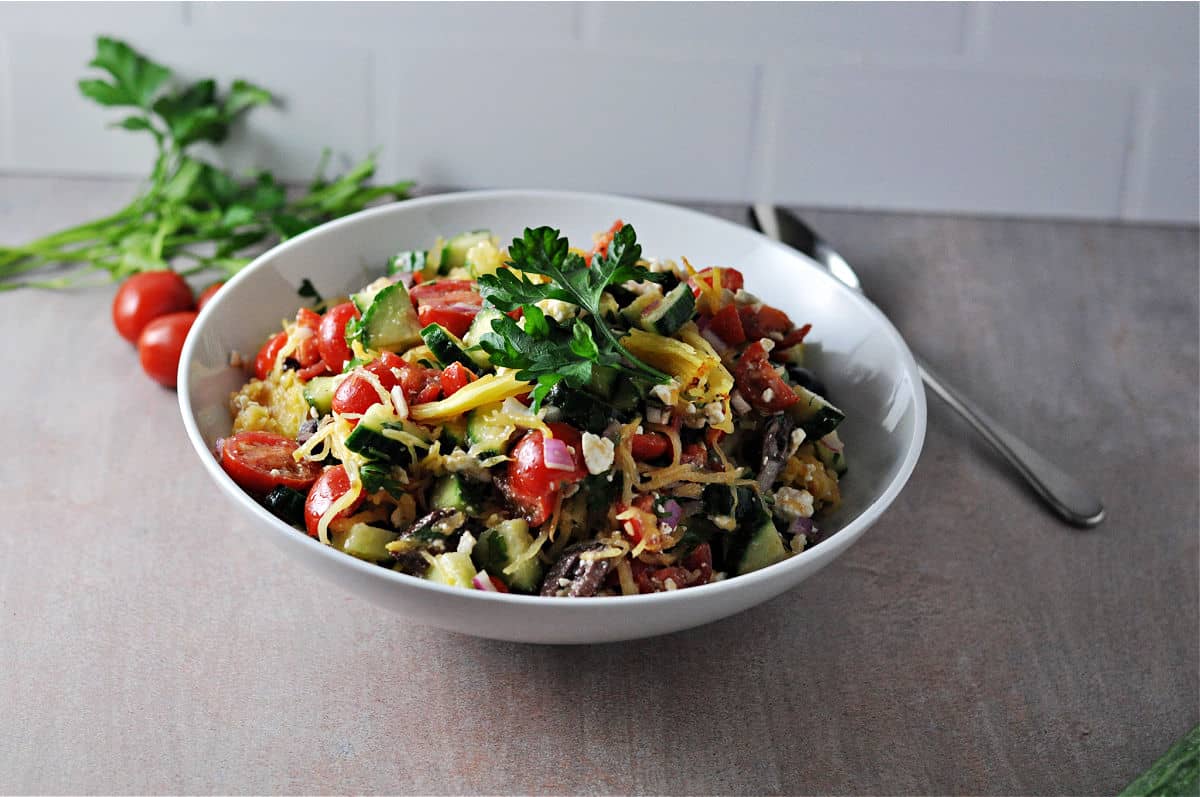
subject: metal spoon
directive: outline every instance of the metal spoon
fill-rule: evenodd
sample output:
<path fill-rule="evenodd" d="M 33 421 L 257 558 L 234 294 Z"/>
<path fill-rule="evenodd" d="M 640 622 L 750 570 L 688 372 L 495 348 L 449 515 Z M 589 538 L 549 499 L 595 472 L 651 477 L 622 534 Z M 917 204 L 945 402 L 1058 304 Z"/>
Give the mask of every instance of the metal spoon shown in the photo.
<path fill-rule="evenodd" d="M 1046 503 L 1063 519 L 1069 523 L 1086 528 L 1094 527 L 1105 518 L 1104 506 L 1081 484 L 998 424 L 934 373 L 926 362 L 914 354 L 919 371 L 926 385 L 964 418 L 1003 457 L 1008 461 Z M 807 255 L 825 268 L 836 278 L 854 290 L 862 293 L 861 282 L 845 259 L 795 214 L 769 204 L 756 204 L 750 210 L 751 225 L 772 239 L 783 242 Z"/>

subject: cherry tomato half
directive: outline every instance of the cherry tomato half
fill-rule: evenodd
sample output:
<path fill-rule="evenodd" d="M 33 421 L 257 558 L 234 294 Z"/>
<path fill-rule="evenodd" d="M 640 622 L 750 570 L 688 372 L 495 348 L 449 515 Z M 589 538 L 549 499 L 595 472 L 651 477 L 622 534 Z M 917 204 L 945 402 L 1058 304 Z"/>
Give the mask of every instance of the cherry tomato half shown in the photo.
<path fill-rule="evenodd" d="M 650 432 L 645 434 L 634 434 L 631 443 L 631 452 L 634 459 L 643 462 L 657 459 L 669 453 L 671 446 L 669 438 L 660 432 Z"/>
<path fill-rule="evenodd" d="M 470 280 L 440 279 L 414 286 L 410 291 L 410 296 L 417 306 L 418 318 L 422 325 L 438 323 L 457 336 L 464 335 L 480 309 L 482 301 L 475 282 Z"/>
<path fill-rule="evenodd" d="M 743 353 L 737 363 L 734 376 L 738 388 L 748 402 L 756 409 L 765 414 L 780 412 L 798 401 L 799 397 L 787 382 L 779 375 L 771 364 L 761 340 L 755 340 Z"/>
<path fill-rule="evenodd" d="M 544 457 L 544 440 L 542 432 L 537 430 L 529 432 L 514 446 L 508 466 L 508 477 L 504 487 L 510 502 L 526 515 L 531 525 L 541 525 L 549 518 L 562 485 L 574 483 L 583 479 L 588 472 L 583 462 L 581 434 L 571 426 L 561 423 L 553 423 L 549 425 L 555 438 L 564 441 L 572 452 L 574 467 L 571 471 L 547 468 Z"/>
<path fill-rule="evenodd" d="M 151 271 L 133 275 L 124 282 L 115 294 L 112 306 L 112 318 L 118 333 L 128 341 L 136 343 L 145 327 L 154 319 L 171 313 L 192 310 L 195 306 L 191 290 L 186 281 L 178 273 L 171 271 Z"/>
<path fill-rule="evenodd" d="M 793 326 L 791 321 L 787 314 L 776 308 L 764 304 L 759 306 L 743 306 L 738 308 L 738 312 L 744 331 L 747 340 L 755 340 L 765 337 L 783 336 L 791 330 Z"/>
<path fill-rule="evenodd" d="M 695 296 L 699 297 L 701 290 L 698 283 L 703 282 L 709 286 L 714 285 L 714 275 L 716 271 L 720 270 L 720 280 L 721 288 L 735 292 L 744 287 L 744 277 L 741 272 L 736 269 L 724 267 L 704 268 L 688 279 Z"/>
<path fill-rule="evenodd" d="M 743 343 L 748 339 L 738 312 L 738 308 L 731 303 L 712 316 L 710 329 L 727 344 L 736 345 Z"/>
<path fill-rule="evenodd" d="M 259 431 L 243 431 L 225 439 L 221 446 L 221 463 L 223 468 L 238 485 L 249 492 L 260 495 L 268 492 L 278 486 L 284 486 L 299 490 L 306 490 L 321 473 L 321 465 L 306 460 L 297 462 L 292 455 L 299 445 L 293 440 L 281 435 Z"/>
<path fill-rule="evenodd" d="M 389 391 L 398 385 L 402 387 L 407 401 L 412 405 L 435 400 L 442 390 L 438 371 L 411 364 L 391 352 L 384 352 L 382 356 L 361 368 L 377 377 L 382 387 Z M 374 386 L 355 369 L 341 383 L 335 392 L 332 404 L 333 410 L 339 414 L 362 414 L 372 405 L 380 402 L 380 397 Z"/>
<path fill-rule="evenodd" d="M 352 357 L 351 347 L 346 342 L 345 331 L 347 323 L 352 319 L 361 317 L 357 308 L 352 302 L 346 302 L 328 309 L 320 321 L 318 332 L 318 346 L 320 355 L 332 372 L 339 373 L 343 370 L 344 366 Z"/>
<path fill-rule="evenodd" d="M 260 380 L 265 380 L 273 369 L 277 356 L 287 342 L 288 334 L 284 331 L 280 331 L 267 340 L 256 356 L 255 363 L 255 377 Z"/>
<path fill-rule="evenodd" d="M 170 314 L 156 318 L 146 325 L 138 339 L 137 345 L 140 362 L 146 374 L 165 387 L 174 388 L 176 384 L 181 352 L 188 333 L 197 315 L 195 311 L 184 311 Z"/>
<path fill-rule="evenodd" d="M 197 299 L 196 306 L 197 312 L 201 311 L 205 306 L 225 284 L 222 280 L 209 286 L 202 291 Z"/>
<path fill-rule="evenodd" d="M 440 378 L 442 393 L 445 397 L 449 397 L 476 378 L 472 372 L 460 363 L 455 362 L 442 371 Z"/>
<path fill-rule="evenodd" d="M 320 519 L 334 502 L 350 491 L 350 482 L 344 466 L 338 465 L 322 471 L 309 491 L 305 503 L 305 523 L 309 536 L 319 537 L 318 528 Z M 335 519 L 353 514 L 366 496 L 361 494 L 353 503 L 336 515 Z"/>

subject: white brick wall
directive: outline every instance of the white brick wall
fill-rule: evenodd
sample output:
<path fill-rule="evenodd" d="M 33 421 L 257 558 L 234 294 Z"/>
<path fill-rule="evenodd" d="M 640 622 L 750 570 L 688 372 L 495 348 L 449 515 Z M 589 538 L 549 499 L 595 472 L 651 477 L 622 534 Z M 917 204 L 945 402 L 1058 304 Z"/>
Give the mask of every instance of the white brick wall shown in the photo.
<path fill-rule="evenodd" d="M 463 187 L 542 186 L 603 190 L 679 199 L 746 200 L 764 198 L 814 205 L 1197 223 L 1199 212 L 1198 4 L 458 3 L 40 3 L 0 2 L 0 172 L 139 175 L 148 171 L 149 148 L 128 133 L 103 129 L 114 116 L 80 98 L 75 87 L 99 32 L 121 37 L 187 76 L 248 77 L 280 95 L 282 108 L 257 111 L 230 148 L 232 164 L 267 166 L 290 178 L 308 178 L 323 145 L 345 162 L 380 146 L 384 177 Z"/>

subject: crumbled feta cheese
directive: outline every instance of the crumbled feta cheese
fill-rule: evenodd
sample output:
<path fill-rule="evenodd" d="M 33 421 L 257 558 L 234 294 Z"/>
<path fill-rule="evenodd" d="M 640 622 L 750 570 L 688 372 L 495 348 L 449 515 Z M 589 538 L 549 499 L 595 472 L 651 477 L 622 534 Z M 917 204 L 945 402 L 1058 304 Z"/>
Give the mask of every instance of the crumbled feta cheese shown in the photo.
<path fill-rule="evenodd" d="M 662 293 L 662 289 L 661 285 L 651 282 L 640 282 L 632 280 L 623 283 L 622 287 L 627 290 L 640 296 L 649 293 Z"/>
<path fill-rule="evenodd" d="M 716 516 L 712 516 L 711 520 L 716 527 L 724 531 L 733 531 L 736 527 L 736 522 L 733 517 L 725 515 L 720 515 Z"/>
<path fill-rule="evenodd" d="M 734 294 L 734 301 L 741 306 L 757 306 L 763 303 L 758 297 L 743 289 L 739 289 Z"/>
<path fill-rule="evenodd" d="M 653 397 L 658 399 L 662 404 L 669 407 L 673 406 L 677 403 L 680 384 L 677 379 L 672 379 L 669 383 L 655 385 L 650 392 Z"/>
<path fill-rule="evenodd" d="M 575 316 L 577 309 L 575 305 L 565 301 L 553 299 L 546 299 L 536 303 L 536 306 L 547 316 L 562 324 L 566 323 Z"/>
<path fill-rule="evenodd" d="M 678 268 L 674 262 L 669 260 L 661 260 L 657 258 L 649 258 L 644 261 L 647 269 L 653 273 L 674 273 L 678 274 Z"/>
<path fill-rule="evenodd" d="M 761 338 L 760 341 L 765 351 L 769 353 L 775 346 L 775 342 L 769 338 Z"/>
<path fill-rule="evenodd" d="M 459 541 L 457 548 L 457 552 L 469 555 L 471 554 L 476 543 L 476 539 L 469 531 L 463 533 Z"/>
<path fill-rule="evenodd" d="M 649 423 L 664 424 L 669 423 L 671 416 L 670 411 L 656 406 L 648 405 L 646 409 L 646 418 Z"/>
<path fill-rule="evenodd" d="M 806 433 L 803 429 L 798 427 L 792 431 L 790 438 L 790 442 L 787 454 L 788 459 L 795 454 L 799 447 L 804 441 L 806 437 Z"/>
<path fill-rule="evenodd" d="M 792 522 L 801 517 L 807 518 L 812 516 L 814 511 L 813 496 L 808 491 L 785 486 L 778 489 L 775 493 L 775 512 L 788 522 Z"/>
<path fill-rule="evenodd" d="M 767 388 L 763 391 L 762 398 L 764 403 L 768 404 L 772 401 L 775 396 L 775 394 L 772 388 Z"/>
<path fill-rule="evenodd" d="M 456 448 L 442 458 L 442 464 L 447 472 L 469 474 L 481 480 L 490 480 L 490 475 L 479 460 L 462 449 Z"/>
<path fill-rule="evenodd" d="M 797 554 L 802 552 L 805 549 L 807 542 L 806 534 L 795 534 L 790 541 L 789 546 L 792 552 Z"/>
<path fill-rule="evenodd" d="M 615 458 L 614 445 L 612 441 L 586 431 L 582 436 L 582 444 L 584 460 L 589 472 L 594 475 L 598 475 L 607 471 L 611 468 Z"/>
<path fill-rule="evenodd" d="M 721 424 L 726 420 L 727 416 L 724 402 L 716 401 L 703 405 L 704 417 L 709 425 L 714 426 Z"/>
<path fill-rule="evenodd" d="M 745 415 L 751 411 L 751 407 L 740 393 L 741 392 L 735 390 L 731 395 L 731 404 L 734 411 L 741 415 Z"/>

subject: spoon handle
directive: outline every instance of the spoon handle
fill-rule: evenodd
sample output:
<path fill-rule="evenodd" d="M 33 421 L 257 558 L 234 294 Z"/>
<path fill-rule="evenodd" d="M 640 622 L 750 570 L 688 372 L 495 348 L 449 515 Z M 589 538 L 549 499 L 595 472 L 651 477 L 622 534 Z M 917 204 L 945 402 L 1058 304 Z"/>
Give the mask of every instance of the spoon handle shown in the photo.
<path fill-rule="evenodd" d="M 914 356 L 923 380 L 929 388 L 970 423 L 972 427 L 1004 457 L 1058 515 L 1071 524 L 1087 528 L 1094 527 L 1104 519 L 1105 511 L 1102 503 L 1073 478 L 1005 429 L 937 376 L 923 359 Z"/>

